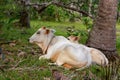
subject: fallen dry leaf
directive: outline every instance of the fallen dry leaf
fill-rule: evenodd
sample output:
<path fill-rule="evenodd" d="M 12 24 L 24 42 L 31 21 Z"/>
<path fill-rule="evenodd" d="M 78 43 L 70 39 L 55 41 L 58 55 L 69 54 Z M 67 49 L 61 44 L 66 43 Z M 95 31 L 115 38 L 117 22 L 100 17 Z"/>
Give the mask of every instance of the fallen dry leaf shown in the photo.
<path fill-rule="evenodd" d="M 12 58 L 5 58 L 3 62 L 3 63 L 7 64 L 14 61 L 14 59 Z"/>
<path fill-rule="evenodd" d="M 14 47 L 16 44 L 16 40 L 12 40 L 14 41 L 8 41 L 8 44 L 11 46 L 9 47 Z"/>
<path fill-rule="evenodd" d="M 44 80 L 50 80 L 50 78 L 44 77 Z"/>
<path fill-rule="evenodd" d="M 22 51 L 19 53 L 18 52 L 18 57 L 26 57 L 26 53 Z"/>
<path fill-rule="evenodd" d="M 62 73 L 57 70 L 52 70 L 52 74 L 55 80 L 71 80 L 67 77 Z"/>
<path fill-rule="evenodd" d="M 9 43 L 10 47 L 14 47 L 16 44 L 17 43 Z"/>

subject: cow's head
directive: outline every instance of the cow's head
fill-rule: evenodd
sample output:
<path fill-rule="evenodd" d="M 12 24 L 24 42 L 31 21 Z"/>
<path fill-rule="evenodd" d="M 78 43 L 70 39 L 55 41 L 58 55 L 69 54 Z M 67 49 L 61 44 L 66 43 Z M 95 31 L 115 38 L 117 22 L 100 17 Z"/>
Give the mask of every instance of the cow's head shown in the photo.
<path fill-rule="evenodd" d="M 80 39 L 78 36 L 76 36 L 72 35 L 68 37 L 68 41 L 69 40 L 74 43 L 78 43 Z"/>
<path fill-rule="evenodd" d="M 29 42 L 31 43 L 35 43 L 42 48 L 43 52 L 45 51 L 47 46 L 54 35 L 55 30 L 46 28 L 47 27 L 43 27 L 41 28 L 37 31 L 29 38 Z"/>

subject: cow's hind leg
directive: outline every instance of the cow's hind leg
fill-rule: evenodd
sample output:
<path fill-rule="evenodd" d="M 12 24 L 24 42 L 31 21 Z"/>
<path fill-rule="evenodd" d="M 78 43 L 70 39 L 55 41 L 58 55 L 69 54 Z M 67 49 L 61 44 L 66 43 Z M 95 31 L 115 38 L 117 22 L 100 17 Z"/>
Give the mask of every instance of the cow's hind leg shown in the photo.
<path fill-rule="evenodd" d="M 65 57 L 64 53 L 65 55 L 64 51 L 61 51 L 59 55 L 56 60 L 56 64 L 59 66 L 62 66 L 65 62 Z"/>
<path fill-rule="evenodd" d="M 70 57 L 67 55 L 65 54 L 68 54 L 64 51 L 61 51 L 61 52 L 56 61 L 56 62 L 58 66 L 62 66 L 69 69 L 73 68 L 73 66 L 66 62 L 71 61 Z"/>
<path fill-rule="evenodd" d="M 62 65 L 64 66 L 64 67 L 68 69 L 74 68 L 73 67 L 73 66 L 69 64 L 66 63 Z"/>
<path fill-rule="evenodd" d="M 39 57 L 39 60 L 44 59 L 48 59 L 50 58 L 46 55 L 43 55 Z"/>

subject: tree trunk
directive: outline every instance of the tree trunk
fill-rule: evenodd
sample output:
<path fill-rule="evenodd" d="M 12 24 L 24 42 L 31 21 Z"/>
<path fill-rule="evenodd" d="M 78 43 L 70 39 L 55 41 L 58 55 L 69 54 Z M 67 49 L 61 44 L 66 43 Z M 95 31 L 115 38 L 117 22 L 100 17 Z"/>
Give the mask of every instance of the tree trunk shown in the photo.
<path fill-rule="evenodd" d="M 19 21 L 22 27 L 25 27 L 30 28 L 30 21 L 29 14 L 26 10 L 22 10 L 20 13 L 20 20 Z"/>
<path fill-rule="evenodd" d="M 117 0 L 99 0 L 99 4 L 97 16 L 95 20 L 94 25 L 90 33 L 87 43 L 88 46 L 96 48 L 100 50 L 107 56 L 108 56 L 109 59 L 113 59 L 114 61 L 113 55 L 117 54 L 116 53 L 116 24 L 117 8 Z"/>

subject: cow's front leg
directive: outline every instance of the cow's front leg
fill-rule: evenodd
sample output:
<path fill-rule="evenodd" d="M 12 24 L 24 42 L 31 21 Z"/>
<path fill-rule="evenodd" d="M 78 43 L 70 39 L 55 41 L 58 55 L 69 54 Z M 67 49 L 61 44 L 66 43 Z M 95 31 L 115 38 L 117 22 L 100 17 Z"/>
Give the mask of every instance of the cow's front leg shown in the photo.
<path fill-rule="evenodd" d="M 44 59 L 50 59 L 48 55 L 43 55 L 39 57 L 39 60 Z"/>

